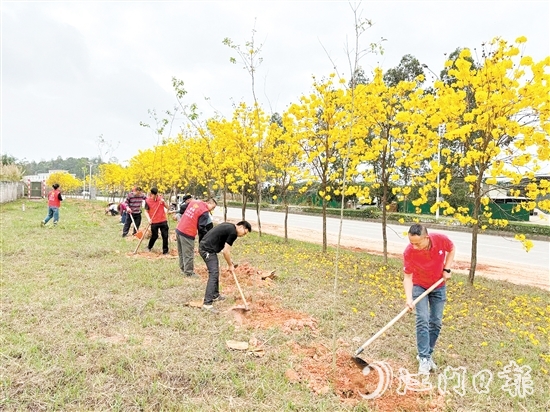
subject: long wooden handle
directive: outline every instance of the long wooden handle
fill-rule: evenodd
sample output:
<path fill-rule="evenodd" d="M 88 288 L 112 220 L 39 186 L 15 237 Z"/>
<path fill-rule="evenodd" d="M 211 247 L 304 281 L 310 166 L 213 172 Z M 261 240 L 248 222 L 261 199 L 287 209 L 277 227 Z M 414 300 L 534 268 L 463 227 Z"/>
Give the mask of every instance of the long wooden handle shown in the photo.
<path fill-rule="evenodd" d="M 236 275 L 234 271 L 235 270 L 231 270 L 232 273 L 236 284 L 240 293 L 242 299 L 244 303 L 246 309 L 248 309 L 248 305 L 243 293 Z"/>
<path fill-rule="evenodd" d="M 138 229 L 136 225 L 135 222 L 131 213 L 127 213 L 130 215 L 130 218 L 134 227 L 134 228 L 136 231 L 137 233 Z"/>
<path fill-rule="evenodd" d="M 148 230 L 151 225 L 149 222 L 145 229 L 142 236 L 141 237 L 133 253 L 134 254 L 136 254 Z"/>
<path fill-rule="evenodd" d="M 401 312 L 379 331 L 355 351 L 355 356 L 358 356 L 361 352 L 381 335 L 385 332 L 395 323 L 400 319 L 409 311 L 409 307 L 405 307 Z M 425 291 L 413 301 L 413 305 L 415 305 L 441 284 L 445 279 L 441 278 L 429 288 Z"/>

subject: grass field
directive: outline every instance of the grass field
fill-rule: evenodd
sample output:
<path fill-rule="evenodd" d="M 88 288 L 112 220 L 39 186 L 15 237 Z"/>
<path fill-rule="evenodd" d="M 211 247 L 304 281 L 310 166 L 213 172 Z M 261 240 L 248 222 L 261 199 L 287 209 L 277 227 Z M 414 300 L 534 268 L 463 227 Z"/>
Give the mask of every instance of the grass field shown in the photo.
<path fill-rule="evenodd" d="M 2 205 L 0 213 L 2 270 L 0 288 L 0 411 L 100 411 L 105 410 L 140 411 L 550 411 L 550 292 L 477 278 L 474 288 L 467 285 L 465 277 L 457 273 L 448 286 L 448 299 L 441 336 L 434 356 L 441 373 L 430 375 L 431 391 L 399 393 L 399 368 L 417 372 L 413 314 L 405 317 L 364 351 L 363 357 L 370 362 L 387 361 L 394 371 L 392 386 L 376 400 L 364 400 L 352 391 L 343 391 L 349 370 L 341 364 L 342 353 L 346 357 L 402 310 L 404 303 L 400 260 L 384 266 L 379 257 L 340 249 L 336 271 L 336 250 L 322 255 L 320 246 L 253 233 L 236 241 L 233 249 L 235 258 L 244 268 L 277 273 L 274 282 L 242 282 L 252 310 L 242 320 L 233 316 L 230 310 L 238 294 L 230 277 L 222 277 L 222 289 L 230 298 L 219 304 L 220 315 L 207 314 L 184 303 L 203 299 L 205 284 L 205 265 L 197 255 L 196 264 L 201 280 L 181 279 L 176 258 L 155 258 L 132 254 L 137 242 L 121 238 L 118 218 L 104 215 L 104 204 L 74 199 L 63 202 L 59 227 L 39 226 L 47 211 L 45 202 L 20 201 Z M 228 340 L 247 342 L 258 351 L 228 349 Z M 443 376 L 450 377 L 445 394 L 437 392 Z"/>

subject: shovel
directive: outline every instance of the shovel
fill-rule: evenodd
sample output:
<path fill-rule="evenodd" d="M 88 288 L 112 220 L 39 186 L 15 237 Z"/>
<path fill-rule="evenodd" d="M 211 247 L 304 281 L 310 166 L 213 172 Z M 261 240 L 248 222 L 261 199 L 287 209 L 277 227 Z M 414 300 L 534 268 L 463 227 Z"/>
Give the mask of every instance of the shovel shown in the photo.
<path fill-rule="evenodd" d="M 395 323 L 403 317 L 410 310 L 409 307 L 406 307 L 394 318 L 386 325 L 357 349 L 352 357 L 353 362 L 362 369 L 364 374 L 368 371 L 369 363 L 362 359 L 358 357 L 363 351 L 363 350 L 373 342 L 381 335 L 385 332 Z M 441 278 L 429 288 L 425 291 L 412 302 L 414 306 L 436 288 L 443 282 L 444 282 L 445 278 Z"/>
<path fill-rule="evenodd" d="M 139 230 L 136 225 L 132 215 L 131 213 L 128 213 L 132 222 L 134 228 L 136 232 L 133 236 L 134 236 L 140 239 L 143 235 L 143 233 L 139 231 Z"/>
<path fill-rule="evenodd" d="M 232 268 L 231 272 L 233 276 L 238 289 L 241 297 L 244 303 L 244 308 L 239 306 L 232 308 L 232 310 L 237 311 L 245 311 L 243 312 L 249 311 L 248 304 L 245 298 L 242 290 L 237 277 L 234 270 Z"/>

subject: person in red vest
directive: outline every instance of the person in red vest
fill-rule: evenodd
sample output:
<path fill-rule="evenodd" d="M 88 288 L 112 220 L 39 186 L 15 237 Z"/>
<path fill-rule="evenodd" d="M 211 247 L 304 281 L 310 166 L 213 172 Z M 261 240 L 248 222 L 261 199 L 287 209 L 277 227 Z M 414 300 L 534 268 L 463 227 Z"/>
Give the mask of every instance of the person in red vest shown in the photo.
<path fill-rule="evenodd" d="M 48 197 L 48 214 L 46 218 L 41 222 L 41 226 L 45 226 L 53 217 L 53 223 L 55 227 L 59 220 L 59 213 L 60 203 L 63 199 L 61 193 L 59 189 L 59 184 L 56 183 L 52 185 L 53 190 L 49 192 Z"/>
<path fill-rule="evenodd" d="M 188 277 L 199 277 L 194 272 L 194 248 L 195 238 L 198 232 L 201 238 L 208 231 L 209 223 L 209 216 L 211 211 L 216 207 L 217 203 L 214 199 L 210 199 L 206 202 L 199 200 L 191 200 L 185 210 L 178 223 L 176 230 L 178 252 L 180 269 L 182 274 Z"/>
<path fill-rule="evenodd" d="M 148 244 L 147 251 L 151 251 L 158 237 L 159 229 L 162 237 L 162 250 L 163 254 L 168 254 L 169 250 L 168 243 L 169 226 L 167 220 L 165 202 L 163 198 L 158 195 L 158 189 L 154 186 L 150 191 L 150 196 L 147 197 L 145 201 L 145 213 L 149 223 L 151 226 L 151 237 Z"/>

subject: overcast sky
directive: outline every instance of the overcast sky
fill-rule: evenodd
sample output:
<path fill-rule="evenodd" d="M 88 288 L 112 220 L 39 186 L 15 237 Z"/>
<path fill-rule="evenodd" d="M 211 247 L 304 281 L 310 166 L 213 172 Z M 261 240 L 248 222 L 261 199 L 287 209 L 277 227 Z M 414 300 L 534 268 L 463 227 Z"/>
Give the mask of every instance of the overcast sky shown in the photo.
<path fill-rule="evenodd" d="M 197 103 L 205 119 L 217 111 L 229 119 L 233 102 L 252 102 L 250 77 L 240 64 L 231 64 L 229 58 L 238 56 L 221 41 L 227 37 L 240 45 L 249 40 L 255 26 L 257 43 L 262 45 L 263 64 L 258 68 L 256 91 L 266 112 L 280 112 L 311 90 L 312 76 L 328 76 L 335 62 L 338 73 L 349 79 L 346 44 L 354 41 L 353 14 L 348 1 L 159 1 L 1 2 L 1 70 L 1 152 L 22 159 L 40 161 L 60 157 L 96 157 L 100 154 L 99 135 L 112 147 L 111 155 L 123 163 L 142 150 L 153 147 L 158 140 L 150 130 L 140 126 L 140 122 L 152 123 L 147 110 L 166 111 L 177 102 L 170 82 L 173 76 L 183 80 L 188 93 L 184 100 L 186 104 Z M 374 24 L 361 39 L 363 47 L 384 37 L 384 55 L 367 55 L 360 63 L 368 74 L 378 65 L 384 70 L 397 66 L 403 54 L 411 54 L 438 74 L 447 54 L 459 47 L 480 48 L 482 43 L 499 36 L 511 42 L 521 35 L 527 36 L 526 53 L 538 61 L 550 55 L 550 1 L 362 1 L 359 14 Z"/>

